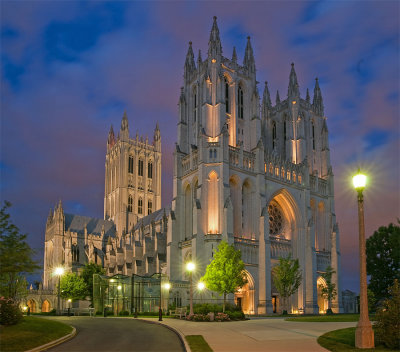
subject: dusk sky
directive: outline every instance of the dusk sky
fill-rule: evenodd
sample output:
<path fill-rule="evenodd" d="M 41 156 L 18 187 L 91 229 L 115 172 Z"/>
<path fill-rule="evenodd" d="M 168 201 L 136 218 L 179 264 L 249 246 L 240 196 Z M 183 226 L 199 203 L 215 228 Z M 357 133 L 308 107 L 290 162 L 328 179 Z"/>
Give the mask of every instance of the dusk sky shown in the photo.
<path fill-rule="evenodd" d="M 43 255 L 45 224 L 49 210 L 61 198 L 65 212 L 103 218 L 104 170 L 107 134 L 111 123 L 118 132 L 124 109 L 128 115 L 130 134 L 148 135 L 151 141 L 157 120 L 161 129 L 163 158 L 162 204 L 169 204 L 172 197 L 172 154 L 177 133 L 178 101 L 188 43 L 192 40 L 196 58 L 199 48 L 205 58 L 213 16 L 217 16 L 224 56 L 231 57 L 233 46 L 237 47 L 238 61 L 242 62 L 247 38 L 250 34 L 255 57 L 260 95 L 267 79 L 274 102 L 277 89 L 282 100 L 286 98 L 291 61 L 295 63 L 301 94 L 304 99 L 308 87 L 312 95 L 316 76 L 322 91 L 330 138 L 331 157 L 335 179 L 336 213 L 340 229 L 342 281 L 341 289 L 359 290 L 358 249 L 358 230 L 356 193 L 351 185 L 351 176 L 360 166 L 369 176 L 369 184 L 365 192 L 366 235 L 370 236 L 378 227 L 394 222 L 400 216 L 399 125 L 399 1 L 349 1 L 167 2 L 1 1 L 1 179 L 0 198 L 13 204 L 11 211 L 12 219 L 28 237 L 29 244 L 36 249 L 41 260 Z"/>

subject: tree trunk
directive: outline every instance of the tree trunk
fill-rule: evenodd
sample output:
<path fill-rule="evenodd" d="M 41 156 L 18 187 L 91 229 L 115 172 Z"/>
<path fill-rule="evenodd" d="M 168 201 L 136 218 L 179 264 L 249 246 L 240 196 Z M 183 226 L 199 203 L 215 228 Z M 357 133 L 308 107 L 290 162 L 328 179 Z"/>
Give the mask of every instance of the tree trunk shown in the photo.
<path fill-rule="evenodd" d="M 223 314 L 225 311 L 226 297 L 226 293 L 224 291 L 224 295 L 223 308 Z"/>

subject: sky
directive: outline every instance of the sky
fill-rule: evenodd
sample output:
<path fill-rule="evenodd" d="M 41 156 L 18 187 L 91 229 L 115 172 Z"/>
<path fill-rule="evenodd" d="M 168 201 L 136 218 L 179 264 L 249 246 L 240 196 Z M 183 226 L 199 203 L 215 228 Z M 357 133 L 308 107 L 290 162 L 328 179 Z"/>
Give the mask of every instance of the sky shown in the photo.
<path fill-rule="evenodd" d="M 152 137 L 156 122 L 160 125 L 163 154 L 162 204 L 166 205 L 172 200 L 172 154 L 177 135 L 178 101 L 188 43 L 192 40 L 195 53 L 200 49 L 205 58 L 213 16 L 217 16 L 224 56 L 231 57 L 235 45 L 239 61 L 242 63 L 247 36 L 251 36 L 259 82 L 268 81 L 274 102 L 276 89 L 283 100 L 286 96 L 291 62 L 294 62 L 302 97 L 308 87 L 312 95 L 316 76 L 321 86 L 329 132 L 331 157 L 335 179 L 335 196 L 336 214 L 340 230 L 342 289 L 359 290 L 357 205 L 355 192 L 351 185 L 351 177 L 360 166 L 369 176 L 369 183 L 364 193 L 367 238 L 379 227 L 396 221 L 400 214 L 399 131 L 399 61 L 399 1 L 291 1 L 181 2 L 23 1 L 2 1 L 1 5 L 1 84 L 0 201 L 9 200 L 13 205 L 10 211 L 13 221 L 28 237 L 29 244 L 36 249 L 38 258 L 42 261 L 46 218 L 50 209 L 61 198 L 65 212 L 102 218 L 103 210 L 105 159 L 107 134 L 111 124 L 118 130 L 125 109 L 128 116 L 130 133 Z M 261 82 L 258 88 L 261 96 L 263 87 Z"/>

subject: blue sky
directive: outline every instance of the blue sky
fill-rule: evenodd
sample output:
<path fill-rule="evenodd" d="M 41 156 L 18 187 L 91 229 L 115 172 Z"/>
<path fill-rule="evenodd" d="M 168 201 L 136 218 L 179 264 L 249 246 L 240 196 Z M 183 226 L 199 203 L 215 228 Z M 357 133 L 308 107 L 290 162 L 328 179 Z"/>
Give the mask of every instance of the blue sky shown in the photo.
<path fill-rule="evenodd" d="M 243 58 L 247 35 L 251 35 L 261 95 L 265 79 L 269 82 L 273 102 L 278 89 L 282 100 L 286 95 L 291 62 L 295 62 L 302 97 L 308 88 L 312 97 L 315 79 L 319 77 L 330 134 L 331 156 L 335 178 L 336 212 L 340 227 L 343 277 L 343 287 L 358 291 L 357 233 L 355 196 L 349 185 L 349 176 L 360 166 L 371 174 L 371 186 L 365 193 L 368 236 L 380 226 L 395 222 L 399 212 L 399 3 L 395 1 L 349 1 L 181 2 L 150 2 L 2 1 L 1 6 L 1 182 L 1 199 L 13 202 L 12 216 L 23 232 L 29 232 L 29 240 L 42 256 L 45 222 L 49 209 L 61 198 L 67 211 L 98 217 L 102 216 L 105 150 L 107 133 L 111 124 L 118 130 L 123 111 L 127 110 L 131 134 L 138 132 L 151 138 L 157 120 L 162 132 L 163 154 L 163 205 L 169 204 L 172 194 L 172 153 L 176 136 L 177 106 L 188 42 L 192 40 L 195 56 L 200 48 L 204 59 L 213 15 L 218 17 L 224 55 L 230 57 L 235 45 L 240 62 Z"/>

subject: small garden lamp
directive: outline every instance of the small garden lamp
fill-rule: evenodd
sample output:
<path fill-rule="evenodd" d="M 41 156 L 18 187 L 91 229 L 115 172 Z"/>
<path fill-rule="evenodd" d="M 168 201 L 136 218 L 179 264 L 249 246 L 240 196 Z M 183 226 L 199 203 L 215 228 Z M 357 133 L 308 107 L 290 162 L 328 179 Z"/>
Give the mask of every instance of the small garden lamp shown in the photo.
<path fill-rule="evenodd" d="M 64 273 L 65 272 L 64 268 L 60 266 L 60 267 L 55 268 L 54 273 L 54 274 L 58 276 L 58 283 L 57 300 L 57 315 L 61 315 L 60 306 L 60 289 L 61 277 Z"/>
<path fill-rule="evenodd" d="M 205 285 L 204 283 L 200 281 L 199 283 L 198 281 L 197 287 L 199 291 L 201 291 L 205 289 Z"/>
<path fill-rule="evenodd" d="M 187 263 L 186 264 L 186 269 L 189 273 L 189 279 L 190 297 L 190 309 L 189 316 L 193 316 L 194 312 L 193 311 L 193 295 L 192 278 L 192 274 L 195 269 L 195 264 L 191 261 Z"/>
<path fill-rule="evenodd" d="M 367 176 L 361 173 L 359 168 L 357 173 L 353 178 L 353 185 L 357 192 L 358 208 L 359 232 L 359 245 L 360 267 L 360 317 L 356 327 L 355 338 L 355 346 L 358 348 L 374 348 L 374 333 L 372 329 L 372 326 L 369 320 L 368 311 L 367 286 L 366 259 L 365 229 L 364 220 L 363 189 L 364 191 L 367 181 Z"/>

